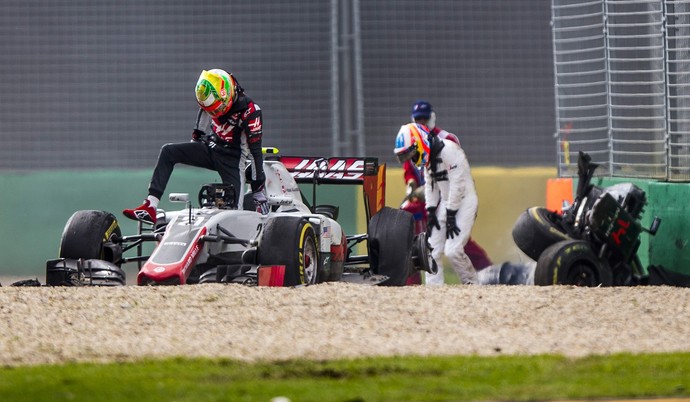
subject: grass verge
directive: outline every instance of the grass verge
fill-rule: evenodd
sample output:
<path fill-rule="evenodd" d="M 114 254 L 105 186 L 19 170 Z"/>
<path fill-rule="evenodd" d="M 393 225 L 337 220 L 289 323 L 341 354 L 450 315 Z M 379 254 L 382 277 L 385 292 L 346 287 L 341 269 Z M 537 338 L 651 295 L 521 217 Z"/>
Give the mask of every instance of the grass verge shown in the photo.
<path fill-rule="evenodd" d="M 676 397 L 690 397 L 690 353 L 677 354 L 623 354 L 570 359 L 558 356 L 444 357 L 420 358 L 416 357 L 374 358 L 317 362 L 309 361 L 295 361 L 248 363 L 229 360 L 185 359 L 154 360 L 131 363 L 53 365 L 0 368 L 0 400 L 7 401 L 234 401 L 269 401 L 276 396 L 284 396 L 293 401 L 436 401 L 465 400 L 533 400 Z"/>

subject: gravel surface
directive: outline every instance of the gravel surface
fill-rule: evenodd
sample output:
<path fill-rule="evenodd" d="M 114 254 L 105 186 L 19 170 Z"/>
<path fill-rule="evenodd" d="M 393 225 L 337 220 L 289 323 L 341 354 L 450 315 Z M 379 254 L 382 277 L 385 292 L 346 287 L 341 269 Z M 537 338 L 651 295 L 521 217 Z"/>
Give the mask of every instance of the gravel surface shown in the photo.
<path fill-rule="evenodd" d="M 331 283 L 299 288 L 265 288 L 215 284 L 169 287 L 136 287 L 98 288 L 0 287 L 0 364 L 8 366 L 85 361 L 120 361 L 177 356 L 223 357 L 248 361 L 300 358 L 325 359 L 393 355 L 485 355 L 558 353 L 569 356 L 623 352 L 655 352 L 690 351 L 690 289 L 669 287 L 597 288 L 514 286 L 462 286 L 390 288 L 339 283 Z"/>

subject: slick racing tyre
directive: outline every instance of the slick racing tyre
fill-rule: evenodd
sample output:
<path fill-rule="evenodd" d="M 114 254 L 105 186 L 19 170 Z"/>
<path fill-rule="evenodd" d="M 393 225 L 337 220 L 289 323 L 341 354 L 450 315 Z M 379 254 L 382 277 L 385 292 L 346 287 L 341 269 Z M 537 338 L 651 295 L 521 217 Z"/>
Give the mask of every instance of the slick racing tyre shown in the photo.
<path fill-rule="evenodd" d="M 113 242 L 113 239 L 121 237 L 121 230 L 114 215 L 106 211 L 90 210 L 82 210 L 74 213 L 67 222 L 62 235 L 59 254 L 59 258 L 80 259 L 97 259 L 113 263 L 119 267 L 121 263 L 122 250 L 120 245 Z"/>
<path fill-rule="evenodd" d="M 518 218 L 513 228 L 512 233 L 513 239 L 516 245 L 530 258 L 537 261 L 544 250 L 548 247 L 557 242 L 570 239 L 570 237 L 559 228 L 558 224 L 561 218 L 559 214 L 548 210 L 542 207 L 532 207 L 523 212 Z"/>
<path fill-rule="evenodd" d="M 536 265 L 534 279 L 535 285 L 545 286 L 552 285 L 571 285 L 588 287 L 605 286 L 611 286 L 613 281 L 611 269 L 608 264 L 599 260 L 588 242 L 576 240 L 565 240 L 552 245 L 543 252 Z"/>
<path fill-rule="evenodd" d="M 412 246 L 414 238 L 414 216 L 408 212 L 388 207 L 384 208 L 371 218 L 368 227 L 368 249 L 371 268 L 375 274 L 384 275 L 390 277 L 380 284 L 386 286 L 404 286 L 412 268 Z"/>
<path fill-rule="evenodd" d="M 267 221 L 258 250 L 258 261 L 260 265 L 285 265 L 284 286 L 294 286 L 306 284 L 314 284 L 319 281 L 320 259 L 318 243 L 313 225 L 308 220 L 298 217 L 278 217 Z"/>

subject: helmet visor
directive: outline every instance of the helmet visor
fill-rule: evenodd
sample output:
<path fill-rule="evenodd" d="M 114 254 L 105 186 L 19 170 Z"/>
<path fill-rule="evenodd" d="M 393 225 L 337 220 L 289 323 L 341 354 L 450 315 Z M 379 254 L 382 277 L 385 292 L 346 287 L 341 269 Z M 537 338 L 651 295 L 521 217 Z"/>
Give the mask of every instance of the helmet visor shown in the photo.
<path fill-rule="evenodd" d="M 212 93 L 202 101 L 198 102 L 201 108 L 212 116 L 216 116 L 222 114 L 223 109 L 223 102 L 216 98 Z"/>

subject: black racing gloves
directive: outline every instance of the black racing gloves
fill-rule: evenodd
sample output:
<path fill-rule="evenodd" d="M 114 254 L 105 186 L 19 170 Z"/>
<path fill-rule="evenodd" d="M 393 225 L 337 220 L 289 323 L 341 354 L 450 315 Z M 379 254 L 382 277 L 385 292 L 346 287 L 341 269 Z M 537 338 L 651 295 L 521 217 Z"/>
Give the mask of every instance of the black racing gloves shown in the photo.
<path fill-rule="evenodd" d="M 446 239 L 452 239 L 457 236 L 461 233 L 456 221 L 457 210 L 450 210 L 446 209 Z M 427 207 L 427 235 L 430 236 L 434 228 L 440 230 L 440 224 L 436 215 L 437 207 Z"/>
<path fill-rule="evenodd" d="M 446 221 L 446 236 L 448 239 L 452 239 L 456 236 L 460 234 L 461 230 L 457 227 L 456 218 L 457 210 L 446 210 L 447 214 Z M 437 224 L 438 226 L 438 221 Z"/>
<path fill-rule="evenodd" d="M 198 129 L 194 129 L 191 136 L 191 141 L 194 142 L 198 142 L 202 140 L 205 135 L 206 135 L 204 131 Z"/>
<path fill-rule="evenodd" d="M 431 236 L 431 234 L 434 228 L 439 229 L 441 228 L 438 219 L 436 215 L 436 207 L 428 207 L 427 210 L 427 228 L 428 236 Z"/>

